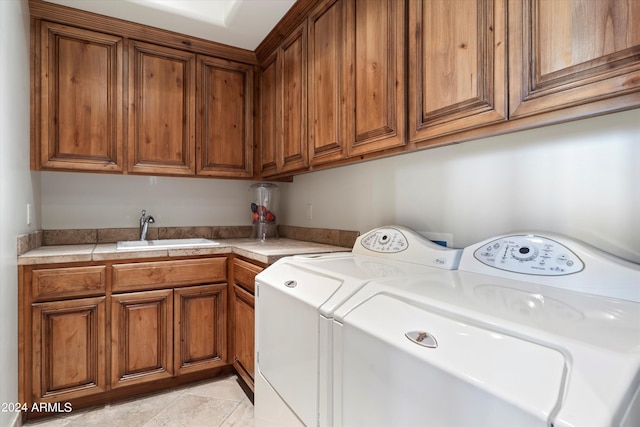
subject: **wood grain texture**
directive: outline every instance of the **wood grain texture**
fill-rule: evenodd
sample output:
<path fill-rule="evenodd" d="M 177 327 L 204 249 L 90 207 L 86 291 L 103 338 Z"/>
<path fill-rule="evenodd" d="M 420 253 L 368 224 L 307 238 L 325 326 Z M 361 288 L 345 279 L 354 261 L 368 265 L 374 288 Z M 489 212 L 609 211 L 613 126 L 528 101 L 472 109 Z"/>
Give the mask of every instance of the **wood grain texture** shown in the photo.
<path fill-rule="evenodd" d="M 559 0 L 555 1 L 535 0 L 517 1 L 509 0 L 510 33 L 509 72 L 510 118 L 518 118 L 567 108 L 594 101 L 620 96 L 640 90 L 640 3 L 635 0 L 603 0 L 599 1 Z"/>
<path fill-rule="evenodd" d="M 253 295 L 255 291 L 255 276 L 261 272 L 265 268 L 240 259 L 234 259 L 233 264 L 233 280 L 235 284 L 239 285 Z"/>
<path fill-rule="evenodd" d="M 106 391 L 105 360 L 106 329 L 105 316 L 105 297 L 32 304 L 32 381 L 30 398 L 34 401 L 61 401 L 73 398 L 91 395 Z"/>
<path fill-rule="evenodd" d="M 123 41 L 121 37 L 69 27 L 53 23 L 43 22 L 40 27 L 40 80 L 41 85 L 38 115 L 40 119 L 39 139 L 40 151 L 39 166 L 43 169 L 53 169 L 108 172 L 123 171 L 123 110 L 122 106 L 123 86 Z"/>
<path fill-rule="evenodd" d="M 154 43 L 158 43 L 171 48 L 186 49 L 192 52 L 213 56 L 249 64 L 257 64 L 255 52 L 223 44 L 136 23 L 109 17 L 47 2 L 42 0 L 29 0 L 30 15 L 34 18 L 38 18 L 82 28 L 91 28 L 101 32 L 121 35 L 125 38 Z"/>
<path fill-rule="evenodd" d="M 212 283 L 226 280 L 227 266 L 226 257 L 212 258 L 131 263 L 117 264 L 112 266 L 113 286 L 113 292 L 149 289 L 155 289 L 186 285 Z"/>
<path fill-rule="evenodd" d="M 307 139 L 307 27 L 306 22 L 282 43 L 279 54 L 279 66 L 280 72 L 279 83 L 281 88 L 278 92 L 278 120 L 279 128 L 276 133 L 281 139 L 277 145 L 280 150 L 277 154 L 278 168 L 282 172 L 304 169 L 308 166 Z"/>
<path fill-rule="evenodd" d="M 333 161 L 346 157 L 347 115 L 346 106 L 344 105 L 348 71 L 346 67 L 344 31 L 347 25 L 343 0 L 329 0 L 313 11 L 309 18 L 308 61 L 308 93 L 309 135 L 308 144 L 310 165 Z"/>
<path fill-rule="evenodd" d="M 111 299 L 111 387 L 116 388 L 131 384 L 139 384 L 173 376 L 173 292 L 170 288 L 166 290 L 147 291 L 113 295 Z"/>
<path fill-rule="evenodd" d="M 230 315 L 231 323 L 231 339 L 233 351 L 233 364 L 238 373 L 252 391 L 254 386 L 254 356 L 255 326 L 254 304 L 255 276 L 265 268 L 237 258 L 232 262 L 231 311 Z"/>
<path fill-rule="evenodd" d="M 176 289 L 174 292 L 175 296 L 174 350 L 175 374 L 182 374 L 206 369 L 227 364 L 227 284 L 207 285 Z"/>
<path fill-rule="evenodd" d="M 350 75 L 346 87 L 353 91 L 346 95 L 348 113 L 352 114 L 347 120 L 349 135 L 348 156 L 353 157 L 368 153 L 406 145 L 406 97 L 405 93 L 406 53 L 406 12 L 407 2 L 403 0 L 345 0 L 347 9 L 348 30 L 347 65 Z"/>
<path fill-rule="evenodd" d="M 233 309 L 233 315 L 235 320 L 234 335 L 235 346 L 234 359 L 234 366 L 239 367 L 241 375 L 245 373 L 248 374 L 248 378 L 244 378 L 248 385 L 253 389 L 254 369 L 255 360 L 254 355 L 255 325 L 255 316 L 254 311 L 255 301 L 254 296 L 236 284 L 233 289 L 234 296 Z"/>
<path fill-rule="evenodd" d="M 290 34 L 294 32 L 307 18 L 313 9 L 321 2 L 326 0 L 297 0 L 285 15 L 258 46 L 255 51 L 259 63 L 264 64 L 268 59 L 278 48 Z"/>
<path fill-rule="evenodd" d="M 275 52 L 265 63 L 261 68 L 260 79 L 260 120 L 261 124 L 260 145 L 260 172 L 261 176 L 267 176 L 278 172 L 277 167 L 277 151 L 278 137 L 277 133 L 278 127 L 278 108 L 277 110 L 279 82 L 278 81 L 278 56 Z"/>
<path fill-rule="evenodd" d="M 439 0 L 423 1 L 409 2 L 409 32 L 417 36 L 409 39 L 409 118 L 410 140 L 419 141 L 468 129 L 506 120 L 506 0 L 450 1 Z"/>
<path fill-rule="evenodd" d="M 193 53 L 135 41 L 129 41 L 129 110 L 128 133 L 128 172 L 135 173 L 189 175 L 195 175 L 195 73 L 196 57 Z"/>
<path fill-rule="evenodd" d="M 253 173 L 253 66 L 210 57 L 198 56 L 197 73 L 197 107 L 198 113 L 196 123 L 197 175 L 225 177 L 251 177 Z"/>
<path fill-rule="evenodd" d="M 33 300 L 56 299 L 104 294 L 106 290 L 106 266 L 88 266 L 86 267 L 77 267 L 42 269 L 36 269 L 32 271 L 31 292 Z"/>

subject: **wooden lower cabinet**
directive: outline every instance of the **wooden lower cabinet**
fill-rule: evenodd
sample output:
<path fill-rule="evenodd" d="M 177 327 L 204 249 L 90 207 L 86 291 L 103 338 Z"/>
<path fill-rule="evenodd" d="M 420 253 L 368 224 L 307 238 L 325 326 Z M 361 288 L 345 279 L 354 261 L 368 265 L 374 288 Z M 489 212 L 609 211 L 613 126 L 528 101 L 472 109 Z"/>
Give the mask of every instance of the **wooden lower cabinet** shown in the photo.
<path fill-rule="evenodd" d="M 234 312 L 235 324 L 234 333 L 235 343 L 234 366 L 238 372 L 249 386 L 253 390 L 254 370 L 254 344 L 255 328 L 254 324 L 255 320 L 255 299 L 253 294 L 251 294 L 238 285 L 234 285 Z"/>
<path fill-rule="evenodd" d="M 111 386 L 115 388 L 130 384 L 136 384 L 173 376 L 173 338 L 172 334 L 173 316 L 173 289 L 165 290 L 136 292 L 112 296 L 111 303 L 111 366 Z"/>
<path fill-rule="evenodd" d="M 227 279 L 227 256 L 176 259 L 40 265 L 19 267 L 19 299 L 20 309 L 19 332 L 19 400 L 27 405 L 42 402 L 70 402 L 75 408 L 160 389 L 233 371 L 229 348 L 229 293 Z M 27 419 L 39 414 L 24 413 Z"/>
<path fill-rule="evenodd" d="M 227 283 L 207 285 L 176 289 L 174 291 L 174 373 L 181 374 L 197 371 L 227 364 Z"/>
<path fill-rule="evenodd" d="M 254 356 L 255 316 L 254 312 L 255 302 L 254 292 L 255 286 L 255 276 L 265 268 L 236 258 L 233 262 L 233 281 L 232 316 L 233 322 L 232 331 L 234 346 L 233 365 L 239 375 L 252 391 L 254 387 Z"/>
<path fill-rule="evenodd" d="M 105 297 L 97 297 L 54 302 L 36 303 L 31 306 L 32 320 L 32 372 L 31 397 L 32 401 L 49 402 L 66 401 L 70 399 L 98 394 L 106 391 L 105 364 L 105 337 L 106 333 L 105 308 Z"/>

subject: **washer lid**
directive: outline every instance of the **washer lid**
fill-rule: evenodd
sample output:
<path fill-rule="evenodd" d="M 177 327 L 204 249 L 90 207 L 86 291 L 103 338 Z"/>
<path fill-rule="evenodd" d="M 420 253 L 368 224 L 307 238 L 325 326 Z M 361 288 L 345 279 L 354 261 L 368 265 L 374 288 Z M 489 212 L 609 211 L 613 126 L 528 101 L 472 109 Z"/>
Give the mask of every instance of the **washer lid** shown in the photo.
<path fill-rule="evenodd" d="M 336 388 L 342 390 L 337 415 L 339 419 L 338 425 L 458 425 L 547 426 L 560 405 L 567 373 L 567 368 L 564 354 L 547 346 L 511 336 L 443 315 L 432 313 L 407 301 L 385 294 L 376 294 L 349 312 L 345 317 L 337 348 L 342 348 L 336 363 L 341 367 L 343 382 Z M 417 339 L 438 345 L 425 345 L 415 340 L 417 331 Z"/>
<path fill-rule="evenodd" d="M 530 283 L 459 271 L 442 271 L 429 277 L 404 278 L 370 282 L 335 312 L 336 321 L 354 322 L 354 314 L 368 306 L 371 302 L 384 295 L 401 303 L 401 308 L 391 312 L 385 306 L 383 320 L 395 321 L 410 307 L 508 336 L 547 348 L 554 348 L 566 356 L 568 373 L 566 382 L 563 386 L 563 402 L 551 420 L 555 426 L 608 425 L 640 425 L 640 304 Z M 435 337 L 439 350 L 443 347 L 442 336 L 427 326 L 411 325 L 395 332 L 402 335 L 408 331 L 424 331 Z M 619 421 L 626 416 L 626 424 Z M 473 358 L 474 353 L 463 356 Z"/>

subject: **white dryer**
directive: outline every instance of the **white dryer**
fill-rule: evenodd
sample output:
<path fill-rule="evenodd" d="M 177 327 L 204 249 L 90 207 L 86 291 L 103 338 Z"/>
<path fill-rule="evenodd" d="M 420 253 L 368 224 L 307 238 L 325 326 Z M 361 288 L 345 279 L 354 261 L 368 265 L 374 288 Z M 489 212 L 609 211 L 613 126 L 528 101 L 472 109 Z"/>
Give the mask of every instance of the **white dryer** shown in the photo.
<path fill-rule="evenodd" d="M 280 260 L 256 276 L 256 370 L 254 403 L 256 426 L 272 427 L 281 426 L 329 426 L 332 421 L 332 317 L 337 307 L 371 280 L 407 276 L 426 276 L 436 271 L 451 270 L 457 267 L 462 251 L 445 248 L 404 227 L 390 226 L 373 230 L 359 237 L 351 252 L 287 257 Z"/>
<path fill-rule="evenodd" d="M 457 271 L 442 271 L 423 277 L 371 281 L 334 312 L 334 342 L 333 425 L 337 427 L 481 426 L 640 426 L 640 266 L 612 257 L 586 245 L 558 236 L 545 236 L 524 233 L 489 239 L 465 249 Z"/>

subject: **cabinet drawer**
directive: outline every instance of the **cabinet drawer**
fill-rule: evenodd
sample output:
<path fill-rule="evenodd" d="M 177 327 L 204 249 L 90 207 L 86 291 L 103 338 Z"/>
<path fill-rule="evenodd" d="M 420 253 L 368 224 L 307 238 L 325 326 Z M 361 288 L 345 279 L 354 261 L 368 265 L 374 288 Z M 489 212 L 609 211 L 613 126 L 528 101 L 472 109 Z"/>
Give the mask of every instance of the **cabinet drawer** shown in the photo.
<path fill-rule="evenodd" d="M 255 276 L 263 270 L 263 268 L 252 264 L 242 260 L 236 259 L 233 262 L 233 266 L 234 270 L 233 277 L 234 282 L 252 294 L 254 294 L 255 282 Z"/>
<path fill-rule="evenodd" d="M 192 284 L 201 284 L 226 281 L 226 258 L 212 258 L 206 259 L 184 260 L 119 264 L 113 266 L 113 292 L 130 290 L 153 289 Z"/>
<path fill-rule="evenodd" d="M 74 267 L 47 269 L 37 269 L 32 271 L 32 296 L 34 300 L 93 295 L 101 294 L 105 292 L 106 278 L 106 266 L 88 266 L 84 267 Z"/>

